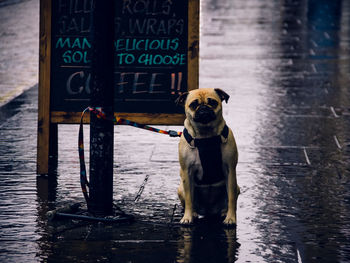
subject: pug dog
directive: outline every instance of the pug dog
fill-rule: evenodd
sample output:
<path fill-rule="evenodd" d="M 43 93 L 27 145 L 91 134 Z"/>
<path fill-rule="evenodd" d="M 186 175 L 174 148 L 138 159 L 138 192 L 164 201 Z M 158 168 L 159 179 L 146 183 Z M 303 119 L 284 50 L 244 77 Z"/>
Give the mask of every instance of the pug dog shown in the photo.
<path fill-rule="evenodd" d="M 237 199 L 240 192 L 236 177 L 236 167 L 238 159 L 238 155 L 236 143 L 231 129 L 227 126 L 222 114 L 222 101 L 228 102 L 229 95 L 220 89 L 205 88 L 193 90 L 182 94 L 176 101 L 177 104 L 183 106 L 185 110 L 186 118 L 184 122 L 184 130 L 179 142 L 180 184 L 178 188 L 178 195 L 184 210 L 184 215 L 180 222 L 185 225 L 193 223 L 194 219 L 199 216 L 222 216 L 224 225 L 232 226 L 236 226 L 236 217 Z"/>

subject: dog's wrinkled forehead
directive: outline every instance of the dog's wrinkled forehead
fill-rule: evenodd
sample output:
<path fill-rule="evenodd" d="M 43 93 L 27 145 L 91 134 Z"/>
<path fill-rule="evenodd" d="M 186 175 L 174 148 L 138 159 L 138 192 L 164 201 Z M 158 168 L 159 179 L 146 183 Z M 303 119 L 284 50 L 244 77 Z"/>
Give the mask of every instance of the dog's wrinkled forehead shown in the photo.
<path fill-rule="evenodd" d="M 196 100 L 200 100 L 197 102 L 201 103 L 205 103 L 210 101 L 210 99 L 213 100 L 217 101 L 219 104 L 223 101 L 227 102 L 230 96 L 225 92 L 223 90 L 219 89 L 203 88 L 205 89 L 199 89 L 193 90 L 189 92 L 186 92 L 179 96 L 176 101 L 175 101 L 177 105 L 185 106 L 187 103 L 187 107 L 192 101 Z"/>
<path fill-rule="evenodd" d="M 197 94 L 191 94 L 191 92 L 188 98 L 188 100 L 189 102 L 194 99 L 197 99 L 199 103 L 206 103 L 206 102 L 208 98 L 211 94 L 205 93 L 204 92 L 199 90 L 199 92 L 194 92 Z M 216 97 L 215 94 L 214 97 Z"/>
<path fill-rule="evenodd" d="M 221 102 L 221 100 L 217 93 L 212 89 L 195 89 L 197 90 L 192 90 L 189 94 L 186 101 L 186 104 L 190 104 L 192 101 L 197 100 L 199 104 L 205 103 L 204 104 L 208 103 L 208 98 L 213 99 L 214 99 L 219 102 Z"/>

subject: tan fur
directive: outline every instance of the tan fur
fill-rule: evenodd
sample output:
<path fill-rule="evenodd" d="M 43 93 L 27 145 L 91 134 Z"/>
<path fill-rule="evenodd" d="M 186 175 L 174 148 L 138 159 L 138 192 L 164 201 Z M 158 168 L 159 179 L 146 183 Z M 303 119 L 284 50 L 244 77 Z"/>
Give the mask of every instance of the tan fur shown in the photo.
<path fill-rule="evenodd" d="M 228 100 L 228 95 L 221 90 L 207 89 L 198 89 L 189 92 L 187 97 L 177 100 L 184 103 L 182 103 L 185 109 L 186 117 L 184 124 L 185 127 L 193 138 L 207 138 L 219 135 L 225 126 L 225 121 L 222 115 L 222 100 Z M 178 190 L 178 196 L 185 210 L 184 215 L 180 222 L 183 224 L 191 224 L 196 213 L 192 205 L 197 201 L 193 199 L 194 176 L 202 171 L 199 155 L 197 149 L 191 145 L 190 146 L 182 134 L 179 144 L 179 151 L 180 173 L 181 181 Z M 231 129 L 229 129 L 229 134 L 227 139 L 222 138 L 221 151 L 222 149 L 222 162 L 228 196 L 227 211 L 222 211 L 226 216 L 223 223 L 227 225 L 232 225 L 236 224 L 236 218 L 237 198 L 240 192 L 236 178 L 236 168 L 238 157 L 237 146 Z M 207 124 L 203 124 L 193 121 L 195 111 L 188 106 L 196 99 L 201 103 L 208 104 L 208 98 L 214 99 L 218 102 L 218 106 L 214 110 L 216 118 Z"/>

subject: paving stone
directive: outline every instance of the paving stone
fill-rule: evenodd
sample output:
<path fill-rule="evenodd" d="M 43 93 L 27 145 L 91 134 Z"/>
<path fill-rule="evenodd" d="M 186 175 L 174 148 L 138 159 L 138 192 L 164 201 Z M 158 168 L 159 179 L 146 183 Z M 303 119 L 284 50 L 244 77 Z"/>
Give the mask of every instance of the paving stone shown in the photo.
<path fill-rule="evenodd" d="M 59 125 L 59 153 L 57 166 L 51 173 L 50 179 L 36 176 L 37 87 L 32 88 L 0 108 L 0 262 L 63 262 L 149 262 L 347 262 L 350 257 L 348 246 L 350 239 L 349 219 L 350 181 L 349 173 L 350 139 L 349 81 L 350 77 L 349 59 L 350 41 L 349 35 L 350 5 L 347 1 L 317 1 L 309 0 L 277 1 L 259 0 L 237 1 L 202 1 L 201 36 L 200 87 L 222 88 L 231 96 L 223 111 L 224 117 L 235 134 L 239 152 L 237 176 L 241 191 L 238 201 L 238 229 L 225 229 L 219 224 L 198 224 L 190 229 L 168 224 L 179 221 L 183 213 L 177 197 L 177 187 L 179 183 L 179 165 L 177 161 L 177 139 L 127 126 L 115 126 L 114 177 L 114 200 L 122 209 L 136 216 L 136 222 L 130 225 L 106 226 L 68 221 L 48 222 L 46 212 L 67 203 L 84 202 L 80 188 L 77 143 L 78 125 Z M 38 9 L 38 1 L 10 1 L 0 2 L 0 84 L 1 96 L 21 85 L 28 89 L 27 81 L 34 79 L 37 54 L 33 47 L 37 44 L 35 15 Z M 85 125 L 85 154 L 89 163 L 89 127 Z M 21 72 L 16 77 L 6 72 Z M 170 128 L 181 131 L 184 127 L 178 126 Z M 28 22 L 14 23 L 12 19 Z"/>

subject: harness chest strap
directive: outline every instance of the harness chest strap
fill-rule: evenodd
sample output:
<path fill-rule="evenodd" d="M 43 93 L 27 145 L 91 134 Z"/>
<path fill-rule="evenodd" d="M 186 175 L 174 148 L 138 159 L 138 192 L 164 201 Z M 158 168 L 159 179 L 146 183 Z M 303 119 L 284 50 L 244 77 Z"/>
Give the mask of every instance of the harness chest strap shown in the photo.
<path fill-rule="evenodd" d="M 183 132 L 184 137 L 189 145 L 192 145 L 192 141 L 194 142 L 194 146 L 198 151 L 199 156 L 203 172 L 204 173 L 195 178 L 195 183 L 198 185 L 211 185 L 219 182 L 225 179 L 222 164 L 222 154 L 221 149 L 222 141 L 221 136 L 227 139 L 229 133 L 229 129 L 226 124 L 220 135 L 215 136 L 208 138 L 197 139 L 192 137 L 188 132 L 189 131 L 185 128 Z"/>
<path fill-rule="evenodd" d="M 200 141 L 201 140 L 210 140 L 212 138 L 223 136 L 226 140 L 228 137 L 229 133 L 229 129 L 226 123 L 220 135 L 209 138 L 202 139 L 196 139 L 191 136 L 186 128 L 184 128 L 183 133 L 184 137 L 189 145 L 192 145 L 192 141 L 194 141 L 195 148 L 196 146 L 197 148 L 196 144 L 198 145 Z"/>

